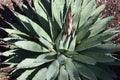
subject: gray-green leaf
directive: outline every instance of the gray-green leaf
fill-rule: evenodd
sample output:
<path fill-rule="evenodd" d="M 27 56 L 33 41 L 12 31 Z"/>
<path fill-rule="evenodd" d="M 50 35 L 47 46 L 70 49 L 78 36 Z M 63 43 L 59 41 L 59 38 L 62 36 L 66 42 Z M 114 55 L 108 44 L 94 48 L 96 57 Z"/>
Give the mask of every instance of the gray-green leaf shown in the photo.
<path fill-rule="evenodd" d="M 50 51 L 44 48 L 44 47 L 37 43 L 30 41 L 20 41 L 13 43 L 18 47 L 22 49 L 23 49 L 35 52 L 46 52 Z"/>
<path fill-rule="evenodd" d="M 81 79 L 78 72 L 76 68 L 72 62 L 72 60 L 68 59 L 67 58 L 65 65 L 67 71 L 70 77 L 70 80 L 81 80 Z"/>
<path fill-rule="evenodd" d="M 32 80 L 45 80 L 46 78 L 47 68 L 42 68 L 44 69 L 40 69 L 35 75 Z"/>
<path fill-rule="evenodd" d="M 59 63 L 56 59 L 56 61 L 52 62 L 50 66 L 48 68 L 46 79 L 49 80 L 54 80 L 57 76 L 59 72 Z"/>

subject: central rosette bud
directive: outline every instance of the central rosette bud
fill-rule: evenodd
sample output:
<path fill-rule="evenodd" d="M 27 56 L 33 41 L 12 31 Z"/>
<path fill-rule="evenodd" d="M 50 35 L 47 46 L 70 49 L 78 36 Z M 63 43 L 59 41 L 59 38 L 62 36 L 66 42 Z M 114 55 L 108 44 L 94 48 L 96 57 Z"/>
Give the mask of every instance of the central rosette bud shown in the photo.
<path fill-rule="evenodd" d="M 73 34 L 75 29 L 73 24 L 73 20 L 71 10 L 69 9 L 66 15 L 65 23 L 64 24 L 63 29 L 63 33 L 67 35 L 68 35 L 68 36 Z"/>

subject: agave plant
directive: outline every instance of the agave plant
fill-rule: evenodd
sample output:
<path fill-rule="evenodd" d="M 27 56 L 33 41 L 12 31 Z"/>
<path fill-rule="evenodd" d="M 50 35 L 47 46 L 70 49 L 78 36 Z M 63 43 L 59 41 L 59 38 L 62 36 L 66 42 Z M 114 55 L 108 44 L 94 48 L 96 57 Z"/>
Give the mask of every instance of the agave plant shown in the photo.
<path fill-rule="evenodd" d="M 91 1 L 85 0 L 33 0 L 34 6 L 34 7 L 23 5 L 23 10 L 25 14 L 25 15 L 15 12 L 13 12 L 14 16 L 19 20 L 19 24 L 11 24 L 7 22 L 12 28 L 13 29 L 4 29 L 9 35 L 9 37 L 2 39 L 5 41 L 9 43 L 10 45 L 11 50 L 4 52 L 3 56 L 7 56 L 10 57 L 9 59 L 4 62 L 4 64 L 10 64 L 10 65 L 14 70 L 10 73 L 11 77 L 17 77 L 17 80 L 113 80 L 116 76 L 114 72 L 109 68 L 109 65 L 117 64 L 116 59 L 113 55 L 113 52 L 118 51 L 119 51 L 120 47 L 120 45 L 112 44 L 111 39 L 116 35 L 120 32 L 119 31 L 113 28 L 109 29 L 106 29 L 106 25 L 114 18 L 112 16 L 105 18 L 103 18 L 99 17 L 100 13 L 104 10 L 105 6 L 104 4 L 99 7 L 96 8 L 96 1 L 94 0 L 89 0 Z"/>

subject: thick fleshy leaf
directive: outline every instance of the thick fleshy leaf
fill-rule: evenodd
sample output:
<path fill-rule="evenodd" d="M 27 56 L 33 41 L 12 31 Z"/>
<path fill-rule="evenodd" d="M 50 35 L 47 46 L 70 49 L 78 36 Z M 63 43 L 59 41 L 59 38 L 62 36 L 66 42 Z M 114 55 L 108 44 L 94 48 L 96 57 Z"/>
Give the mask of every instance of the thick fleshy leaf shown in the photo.
<path fill-rule="evenodd" d="M 6 22 L 7 24 L 15 30 L 25 34 L 30 34 L 28 29 L 21 23 L 17 24 L 16 23 L 12 24 L 8 22 Z"/>
<path fill-rule="evenodd" d="M 24 25 L 25 27 L 26 25 L 26 27 L 29 31 L 29 32 L 35 36 L 41 37 L 41 36 L 45 38 L 46 39 L 51 42 L 51 39 L 48 34 L 44 31 L 42 27 L 28 18 L 25 16 L 18 13 L 15 13 L 16 17 L 18 17 Z"/>
<path fill-rule="evenodd" d="M 71 7 L 72 15 L 77 15 L 75 14 L 81 13 L 79 12 L 81 8 L 80 5 L 81 7 L 82 1 L 83 0 L 76 0 L 71 2 Z M 77 8 L 80 7 L 78 10 L 75 9 Z"/>
<path fill-rule="evenodd" d="M 112 53 L 118 51 L 120 51 L 120 46 L 116 44 L 110 43 L 106 43 L 104 44 L 100 44 L 92 48 L 82 51 L 81 53 L 98 53 L 98 52 L 103 54 L 108 53 Z"/>
<path fill-rule="evenodd" d="M 35 61 L 36 63 L 40 63 L 43 64 L 54 60 L 55 58 L 55 53 L 53 52 L 49 52 L 51 53 L 46 53 L 38 56 Z"/>
<path fill-rule="evenodd" d="M 18 77 L 22 74 L 20 73 L 24 73 L 26 71 L 22 69 L 21 71 L 21 69 L 17 70 L 15 70 L 17 69 L 13 70 L 10 74 L 11 77 L 18 76 Z"/>
<path fill-rule="evenodd" d="M 31 70 L 27 70 L 18 77 L 17 80 L 27 80 L 27 77 L 35 70 L 33 69 Z"/>
<path fill-rule="evenodd" d="M 62 14 L 60 14 L 61 12 L 64 13 L 62 12 L 64 7 L 65 1 L 66 0 L 52 0 L 52 8 L 51 6 L 52 12 L 52 17 L 55 18 L 60 27 L 62 28 L 61 20 L 62 22 L 61 17 L 60 15 Z"/>
<path fill-rule="evenodd" d="M 81 80 L 81 79 L 77 70 L 72 61 L 73 60 L 67 59 L 66 60 L 65 66 L 68 73 L 70 77 L 70 80 Z"/>
<path fill-rule="evenodd" d="M 73 25 L 77 28 L 79 23 L 80 17 L 81 8 L 82 0 L 75 0 L 75 1 L 72 7 L 71 6 L 72 10 L 71 8 L 72 12 L 73 16 L 74 14 L 73 19 Z M 77 8 L 77 9 L 76 10 L 76 8 Z"/>
<path fill-rule="evenodd" d="M 53 40 L 55 40 L 60 32 L 60 31 L 62 27 L 62 22 L 63 18 L 61 17 L 61 13 L 62 13 L 64 12 L 62 12 L 64 7 L 65 1 L 66 0 L 51 0 L 51 4 L 52 16 L 52 20 L 51 17 L 49 22 L 50 26 L 50 29 L 52 33 L 51 33 Z M 62 14 L 62 15 L 63 15 L 64 14 Z"/>
<path fill-rule="evenodd" d="M 55 41 L 57 49 L 58 50 L 60 43 L 61 39 L 62 41 L 62 36 L 63 36 L 61 31 Z"/>
<path fill-rule="evenodd" d="M 58 59 L 57 59 L 62 66 L 65 62 L 67 58 L 66 56 L 61 54 L 62 55 L 59 55 Z"/>
<path fill-rule="evenodd" d="M 82 8 L 83 10 L 86 6 L 87 4 L 88 6 L 89 1 L 87 0 L 83 0 L 82 4 Z"/>
<path fill-rule="evenodd" d="M 83 7 L 80 17 L 81 15 L 79 27 L 81 27 L 87 20 L 91 15 L 91 13 L 93 10 L 93 8 L 95 4 L 95 0 L 91 0 L 88 4 L 89 5 L 84 6 L 86 7 L 84 9 Z"/>
<path fill-rule="evenodd" d="M 114 62 L 114 58 L 111 57 L 106 54 L 102 53 L 98 53 L 100 52 L 96 53 L 95 52 L 89 53 L 90 52 L 86 53 L 83 53 L 83 54 L 92 58 L 96 60 L 96 62 L 101 62 L 105 63 L 110 62 Z"/>
<path fill-rule="evenodd" d="M 40 55 L 36 58 L 27 58 L 18 64 L 17 69 L 27 68 L 31 68 L 36 67 L 49 62 L 54 60 L 54 53 L 45 53 L 47 54 L 42 54 Z"/>
<path fill-rule="evenodd" d="M 8 38 L 4 38 L 3 40 L 11 44 L 12 44 L 18 41 L 21 41 L 23 39 L 18 38 L 6 37 Z"/>
<path fill-rule="evenodd" d="M 80 54 L 76 55 L 73 54 L 73 59 L 77 61 L 89 64 L 94 65 L 96 64 L 96 60 L 94 58 L 84 55 Z"/>
<path fill-rule="evenodd" d="M 27 35 L 17 30 L 11 29 L 2 29 L 5 31 L 10 35 L 12 34 L 16 34 Z"/>
<path fill-rule="evenodd" d="M 31 59 L 26 59 L 21 62 L 17 65 L 17 69 L 27 68 L 31 67 L 30 64 L 32 64 L 32 65 L 32 67 L 36 65 L 33 64 L 31 63 L 34 63 L 35 59 L 33 59 L 29 58 Z M 29 65 L 29 66 L 28 67 L 28 65 Z"/>
<path fill-rule="evenodd" d="M 91 15 L 95 15 L 101 13 L 105 8 L 105 4 L 103 4 L 97 8 L 93 11 Z"/>
<path fill-rule="evenodd" d="M 97 20 L 100 14 L 102 12 L 102 9 L 104 9 L 104 6 L 103 7 L 100 7 L 100 11 L 99 8 L 95 12 L 93 12 L 93 14 L 88 18 L 87 22 L 84 24 L 80 28 L 78 28 L 78 30 L 77 30 L 77 42 L 80 43 L 81 40 L 84 38 L 85 35 L 87 34 L 87 32 L 89 32 L 90 30 L 89 30 L 96 21 Z M 103 8 L 101 9 L 101 8 Z"/>
<path fill-rule="evenodd" d="M 36 11 L 39 23 L 45 31 L 49 34 L 50 34 L 50 30 L 48 20 L 48 15 L 50 18 L 50 13 L 49 15 L 44 6 L 48 4 L 49 3 L 47 3 L 46 2 L 48 1 L 46 1 L 44 0 L 44 1 L 40 0 L 34 0 L 33 2 L 35 7 L 35 11 Z M 47 4 L 44 4 L 43 5 L 42 1 L 43 3 L 45 1 L 45 2 Z M 50 7 L 49 6 L 49 8 L 50 8 Z M 46 27 L 47 27 L 47 28 L 46 29 Z"/>
<path fill-rule="evenodd" d="M 68 36 L 68 37 L 64 43 L 64 45 L 63 45 L 65 50 L 67 50 L 69 46 L 71 38 L 71 36 Z"/>
<path fill-rule="evenodd" d="M 61 28 L 60 27 L 56 21 L 56 19 L 53 20 L 49 19 L 50 32 L 51 36 L 53 41 L 55 41 L 60 32 Z"/>
<path fill-rule="evenodd" d="M 67 10 L 68 10 L 71 4 L 72 0 L 66 0 L 66 6 Z"/>
<path fill-rule="evenodd" d="M 67 70 L 66 72 L 65 66 L 61 66 L 60 71 L 58 78 L 58 80 L 69 80 Z"/>
<path fill-rule="evenodd" d="M 59 63 L 56 59 L 54 62 L 52 62 L 48 68 L 46 79 L 49 80 L 55 80 L 55 79 L 57 76 L 59 72 Z"/>
<path fill-rule="evenodd" d="M 49 42 L 41 37 L 40 39 L 39 37 L 39 41 L 46 47 L 51 51 L 53 50 L 53 46 L 52 43 Z"/>
<path fill-rule="evenodd" d="M 34 10 L 30 5 L 25 5 L 23 4 L 22 6 L 23 10 L 25 13 L 27 17 L 36 22 L 38 19 L 37 15 Z"/>
<path fill-rule="evenodd" d="M 96 66 L 92 67 L 94 66 L 88 66 L 94 73 L 94 75 L 95 73 L 97 77 L 103 80 L 113 80 L 113 78 L 109 75 L 111 74 L 102 69 Z"/>
<path fill-rule="evenodd" d="M 44 9 L 42 8 L 43 6 L 39 4 L 41 3 L 40 0 L 35 0 L 33 1 L 35 8 L 35 9 L 38 15 L 39 15 L 45 19 L 46 21 L 47 19 L 47 15 Z"/>
<path fill-rule="evenodd" d="M 82 64 L 78 63 L 75 62 L 75 67 L 76 65 L 77 69 L 81 75 L 90 80 L 97 80 L 96 76 L 95 75 L 92 71 L 93 70 L 91 70 Z"/>
<path fill-rule="evenodd" d="M 109 77 L 110 75 L 113 79 L 118 77 L 116 73 L 117 72 L 115 72 L 110 68 L 108 68 L 110 67 L 104 64 L 103 65 L 99 64 L 98 65 L 100 69 L 102 69 L 109 74 Z"/>
<path fill-rule="evenodd" d="M 82 77 L 82 80 L 90 80 L 84 77 Z"/>
<path fill-rule="evenodd" d="M 10 51 L 5 51 L 2 55 L 6 56 L 10 56 L 15 54 L 17 53 L 13 52 L 17 50 L 8 50 Z"/>
<path fill-rule="evenodd" d="M 109 17 L 102 19 L 98 19 L 94 25 L 92 26 L 90 30 L 91 30 L 90 38 L 92 36 L 94 36 L 96 35 L 105 29 L 107 25 L 113 18 L 112 16 L 110 17 Z"/>
<path fill-rule="evenodd" d="M 58 48 L 59 50 L 63 50 L 64 48 L 62 39 L 59 43 L 59 47 Z"/>
<path fill-rule="evenodd" d="M 80 51 L 91 48 L 97 45 L 103 41 L 106 40 L 111 37 L 117 33 L 118 33 L 118 32 L 112 29 L 108 29 L 110 30 L 107 30 L 104 32 L 98 35 L 94 36 L 82 41 L 81 42 L 76 48 L 77 51 Z"/>
<path fill-rule="evenodd" d="M 75 50 L 76 42 L 76 35 L 72 40 L 69 46 L 69 51 L 74 51 Z"/>
<path fill-rule="evenodd" d="M 47 68 L 42 68 L 44 69 L 40 69 L 35 75 L 32 80 L 45 80 L 46 78 Z"/>
<path fill-rule="evenodd" d="M 120 66 L 120 62 L 118 61 L 114 62 L 106 63 L 111 66 Z"/>
<path fill-rule="evenodd" d="M 30 41 L 17 41 L 19 42 L 15 42 L 15 45 L 20 48 L 23 49 L 35 52 L 46 52 L 50 51 L 44 48 L 44 47 L 37 43 Z"/>
<path fill-rule="evenodd" d="M 10 63 L 17 64 L 24 60 L 24 59 L 29 58 L 35 58 L 40 55 L 39 53 L 28 51 L 21 49 L 15 49 L 17 50 L 13 50 L 13 52 L 9 52 L 9 51 L 4 55 L 10 55 L 11 58 L 10 58 L 5 61 L 5 63 L 9 64 Z M 12 55 L 11 56 L 11 54 L 12 54 Z M 23 57 L 23 55 L 24 55 L 24 56 Z"/>
<path fill-rule="evenodd" d="M 120 51 L 120 45 L 115 44 L 111 43 L 105 43 L 107 44 L 102 44 L 95 47 L 96 50 L 100 50 L 105 52 L 108 53 L 119 51 Z"/>
<path fill-rule="evenodd" d="M 98 14 L 96 15 L 95 15 L 89 18 L 87 22 L 82 26 L 79 28 L 78 27 L 77 34 L 77 43 L 81 43 L 79 42 L 84 38 L 87 33 L 88 31 L 89 33 L 89 30 L 92 25 L 93 24 L 94 24 L 97 19 L 99 14 Z"/>
<path fill-rule="evenodd" d="M 51 3 L 52 0 L 39 0 L 41 1 L 38 0 L 40 5 L 41 7 L 42 5 L 42 7 L 49 17 L 53 17 L 52 16 Z"/>

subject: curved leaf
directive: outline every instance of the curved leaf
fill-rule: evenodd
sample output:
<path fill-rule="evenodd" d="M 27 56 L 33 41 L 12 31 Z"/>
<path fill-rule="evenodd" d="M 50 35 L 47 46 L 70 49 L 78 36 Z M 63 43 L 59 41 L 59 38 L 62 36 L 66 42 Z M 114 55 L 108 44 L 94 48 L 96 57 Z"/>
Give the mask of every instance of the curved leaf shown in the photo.
<path fill-rule="evenodd" d="M 96 60 L 93 58 L 85 55 L 79 54 L 77 55 L 73 55 L 73 59 L 77 61 L 78 61 L 89 64 L 94 65 L 96 64 Z"/>
<path fill-rule="evenodd" d="M 80 21 L 79 27 L 81 27 L 87 20 L 90 16 L 90 15 L 93 10 L 93 8 L 95 4 L 95 0 L 92 0 L 88 3 L 89 4 L 84 7 L 86 8 L 83 8 L 80 16 L 81 16 Z"/>
<path fill-rule="evenodd" d="M 108 30 L 107 30 L 104 32 L 100 34 L 86 39 L 82 41 L 81 42 L 76 48 L 76 51 L 80 51 L 91 48 L 98 45 L 99 44 L 103 41 L 104 41 L 110 38 L 117 33 L 119 33 L 113 30 L 114 29 L 110 29 Z"/>
<path fill-rule="evenodd" d="M 31 67 L 30 64 L 32 64 L 32 66 L 36 66 L 32 63 L 34 63 L 35 59 L 31 59 L 30 57 L 30 59 L 28 58 L 26 59 L 25 59 L 17 65 L 17 69 L 27 68 Z"/>
<path fill-rule="evenodd" d="M 111 57 L 106 54 L 102 53 L 97 52 L 99 53 L 91 52 L 93 53 L 87 52 L 89 53 L 84 53 L 84 55 L 88 56 L 96 60 L 96 62 L 100 62 L 105 63 L 110 62 L 114 62 L 114 58 Z"/>
<path fill-rule="evenodd" d="M 24 12 L 25 12 L 26 16 L 37 23 L 38 22 L 38 18 L 36 13 L 35 12 L 35 11 L 29 4 L 25 5 L 23 3 L 22 8 Z"/>
<path fill-rule="evenodd" d="M 39 15 L 45 19 L 46 21 L 47 19 L 47 15 L 45 11 L 41 5 L 39 4 L 40 2 L 40 0 L 35 0 L 33 1 L 35 8 L 35 9 L 38 15 Z M 40 20 L 41 20 L 41 19 L 40 18 Z"/>
<path fill-rule="evenodd" d="M 51 51 L 53 50 L 53 46 L 52 43 L 49 42 L 41 37 L 40 39 L 39 37 L 39 41 L 46 47 Z"/>
<path fill-rule="evenodd" d="M 12 24 L 8 22 L 6 22 L 9 26 L 10 24 L 10 28 L 11 27 L 15 30 L 21 32 L 25 34 L 25 33 L 28 34 L 29 34 L 29 30 L 23 25 L 21 24 L 23 23 L 18 24 L 14 24 L 16 23 Z"/>
<path fill-rule="evenodd" d="M 27 70 L 18 77 L 17 80 L 27 80 L 27 77 L 35 70 L 33 69 L 31 70 Z"/>
<path fill-rule="evenodd" d="M 13 43 L 18 47 L 22 49 L 23 49 L 35 52 L 46 52 L 50 51 L 44 48 L 44 47 L 37 43 L 30 41 L 20 41 Z"/>
<path fill-rule="evenodd" d="M 107 25 L 113 18 L 113 16 L 109 17 L 102 19 L 97 20 L 95 24 L 90 28 L 91 32 L 90 37 L 97 35 L 99 33 L 105 29 Z"/>
<path fill-rule="evenodd" d="M 89 1 L 87 0 L 83 0 L 82 5 L 82 9 L 86 7 L 87 4 L 88 6 Z"/>
<path fill-rule="evenodd" d="M 45 38 L 49 41 L 51 42 L 51 38 L 49 36 L 44 30 L 41 26 L 31 20 L 25 16 L 18 13 L 15 13 L 16 17 L 18 17 L 24 25 L 25 27 L 26 25 L 26 27 L 29 31 L 29 32 L 35 36 L 41 37 L 41 36 Z"/>
<path fill-rule="evenodd" d="M 32 80 L 45 80 L 46 78 L 47 68 L 42 68 L 44 69 L 40 69 L 35 75 Z"/>
<path fill-rule="evenodd" d="M 45 31 L 49 34 L 50 34 L 50 29 L 48 21 L 48 16 L 50 16 L 50 14 L 48 14 L 47 9 L 46 11 L 45 5 L 49 5 L 48 4 L 47 0 L 46 1 L 44 0 L 34 0 L 33 2 L 35 7 L 35 11 L 37 15 L 39 24 L 40 24 Z M 41 3 L 45 1 L 45 2 L 47 4 Z M 50 8 L 50 7 L 49 6 L 49 8 Z M 46 27 L 47 27 L 47 28 L 46 29 Z"/>
<path fill-rule="evenodd" d="M 69 36 L 64 43 L 64 45 L 63 45 L 65 50 L 68 50 L 69 44 L 70 44 L 71 36 Z"/>
<path fill-rule="evenodd" d="M 71 9 L 73 16 L 74 14 L 73 19 L 73 23 L 74 27 L 76 27 L 77 28 L 79 23 L 80 17 L 81 8 L 82 0 L 75 0 L 72 7 L 71 8 L 73 9 Z"/>
<path fill-rule="evenodd" d="M 31 68 L 39 66 L 54 60 L 54 55 L 56 54 L 52 53 L 45 53 L 47 54 L 42 54 L 40 55 L 36 58 L 27 58 L 23 60 L 23 61 L 18 64 L 17 69 L 21 69 L 24 68 L 22 69 L 27 68 Z"/>
<path fill-rule="evenodd" d="M 120 51 L 120 45 L 111 43 L 104 43 L 106 44 L 102 44 L 95 47 L 96 50 L 100 50 L 105 52 L 108 53 Z"/>
<path fill-rule="evenodd" d="M 57 76 L 59 72 L 59 62 L 57 60 L 52 63 L 51 64 L 48 68 L 46 79 L 49 80 L 54 80 Z"/>
<path fill-rule="evenodd" d="M 65 0 L 52 0 L 52 5 L 51 10 L 52 8 L 52 16 L 54 21 L 54 17 L 56 19 L 57 23 L 57 25 L 58 23 L 61 29 L 62 27 L 62 22 L 60 22 L 64 19 L 61 20 L 61 14 L 59 14 L 64 12 L 62 12 L 65 4 Z"/>
<path fill-rule="evenodd" d="M 70 80 L 81 80 L 81 79 L 78 72 L 76 68 L 70 59 L 67 59 L 65 65 L 67 71 L 70 77 Z"/>
<path fill-rule="evenodd" d="M 10 35 L 12 34 L 16 34 L 27 35 L 17 30 L 11 29 L 2 29 L 5 31 Z"/>
<path fill-rule="evenodd" d="M 76 42 L 76 35 L 72 40 L 69 46 L 69 51 L 74 51 L 75 50 Z"/>
<path fill-rule="evenodd" d="M 96 21 L 98 18 L 100 14 L 103 10 L 105 7 L 104 5 L 99 7 L 92 13 L 94 14 L 90 15 L 85 24 L 81 25 L 80 29 L 79 27 L 77 31 L 78 35 L 77 38 L 77 42 L 78 42 L 82 41 L 80 40 L 83 39 L 83 38 L 87 33 L 89 30 L 91 26 L 92 28 L 92 26 Z M 93 0 L 90 2 L 91 3 L 93 1 L 95 1 Z M 84 18 L 83 21 L 85 21 Z M 93 3 L 94 3 L 95 2 L 93 2 Z M 85 12 L 86 12 L 86 11 L 85 10 Z M 84 14 L 83 13 L 83 15 L 84 15 Z M 82 17 L 82 16 L 81 15 L 81 17 Z"/>
<path fill-rule="evenodd" d="M 96 76 L 95 75 L 92 71 L 93 70 L 91 70 L 82 64 L 78 63 L 75 63 L 76 66 L 79 73 L 86 78 L 90 80 L 97 80 Z"/>
<path fill-rule="evenodd" d="M 58 80 L 69 80 L 67 70 L 66 72 L 65 66 L 61 66 L 60 71 L 58 78 Z"/>
<path fill-rule="evenodd" d="M 6 51 L 1 55 L 8 56 L 6 57 L 16 54 L 15 51 L 17 50 L 8 50 L 10 51 Z"/>
<path fill-rule="evenodd" d="M 94 66 L 88 66 L 94 73 L 94 75 L 95 73 L 97 77 L 103 80 L 113 80 L 113 78 L 109 75 L 111 74 L 106 71 L 96 66 L 92 67 Z"/>

